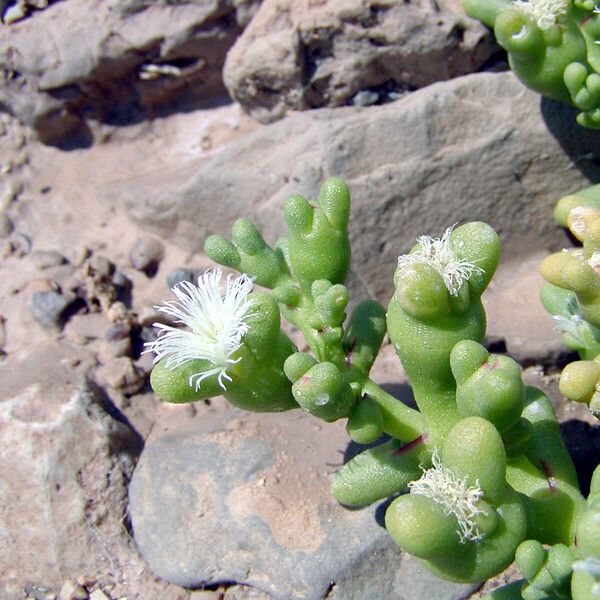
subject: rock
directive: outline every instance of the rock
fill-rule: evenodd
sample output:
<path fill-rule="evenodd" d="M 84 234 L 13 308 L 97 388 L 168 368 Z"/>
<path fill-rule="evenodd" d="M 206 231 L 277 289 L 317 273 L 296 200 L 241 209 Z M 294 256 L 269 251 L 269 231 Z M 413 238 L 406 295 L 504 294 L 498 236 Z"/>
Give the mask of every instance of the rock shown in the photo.
<path fill-rule="evenodd" d="M 179 0 L 175 3 L 150 0 L 71 0 L 55 3 L 18 24 L 18 36 L 14 28 L 0 28 L 0 71 L 3 75 L 0 90 L 0 106 L 34 129 L 43 142 L 63 146 L 88 145 L 92 142 L 91 121 L 117 124 L 200 104 L 225 94 L 221 73 L 225 55 L 258 6 L 261 0 Z"/>
<path fill-rule="evenodd" d="M 35 292 L 32 296 L 29 305 L 30 310 L 37 321 L 45 327 L 60 327 L 63 322 L 66 310 L 72 302 L 57 291 Z"/>
<path fill-rule="evenodd" d="M 106 316 L 111 323 L 124 323 L 130 325 L 133 320 L 133 316 L 126 306 L 122 301 L 114 301 L 110 306 L 106 312 Z"/>
<path fill-rule="evenodd" d="M 132 362 L 131 359 L 125 356 L 121 356 L 110 360 L 100 367 L 96 372 L 99 380 L 113 390 L 121 392 L 126 395 L 131 395 L 141 390 L 145 383 L 146 379 L 146 373 Z"/>
<path fill-rule="evenodd" d="M 12 24 L 23 19 L 27 16 L 27 9 L 23 3 L 19 2 L 14 4 L 6 9 L 3 14 L 2 17 L 3 22 L 8 25 Z"/>
<path fill-rule="evenodd" d="M 7 484 L 0 487 L 0 598 L 22 598 L 22 589 L 31 589 L 37 586 L 60 590 L 66 579 L 75 580 L 80 573 L 107 570 L 126 557 L 127 537 L 123 525 L 127 481 L 142 443 L 138 435 L 124 422 L 101 389 L 86 380 L 86 375 L 93 363 L 91 355 L 80 348 L 54 342 L 46 344 L 32 344 L 27 351 L 11 354 L 0 364 L 0 442 L 2 449 L 0 460 L 0 480 Z"/>
<path fill-rule="evenodd" d="M 64 331 L 65 335 L 70 338 L 84 344 L 97 339 L 102 339 L 106 328 L 106 321 L 104 316 L 100 313 L 83 313 L 72 316 L 65 326 Z"/>
<path fill-rule="evenodd" d="M 127 338 L 115 341 L 109 344 L 109 351 L 112 357 L 116 358 L 123 357 L 130 357 L 132 353 L 132 341 L 128 336 Z"/>
<path fill-rule="evenodd" d="M 105 257 L 98 255 L 93 255 L 82 267 L 84 281 L 83 285 L 79 291 L 79 295 L 84 298 L 90 310 L 106 312 L 117 299 L 117 291 L 113 279 L 113 274 L 115 269 L 115 265 Z"/>
<path fill-rule="evenodd" d="M 38 269 L 42 270 L 61 265 L 66 263 L 66 259 L 60 252 L 53 250 L 35 250 L 30 254 L 30 258 L 34 264 Z"/>
<path fill-rule="evenodd" d="M 108 278 L 112 276 L 115 271 L 115 265 L 106 257 L 102 255 L 95 254 L 90 258 L 89 265 L 96 276 L 104 278 Z"/>
<path fill-rule="evenodd" d="M 170 412 L 171 418 L 152 430 L 129 487 L 129 508 L 137 545 L 155 573 L 167 581 L 193 588 L 224 581 L 246 584 L 279 600 L 315 600 L 330 597 L 361 600 L 442 598 L 450 600 L 464 597 L 475 587 L 444 582 L 421 569 L 412 559 L 402 553 L 379 524 L 383 509 L 346 510 L 329 496 L 329 476 L 331 465 L 338 465 L 348 442 L 342 422 L 326 426 L 300 411 L 277 414 L 248 414 L 225 408 L 219 399 L 198 408 L 197 418 L 183 420 L 182 410 Z"/>
<path fill-rule="evenodd" d="M 220 595 L 216 591 L 206 590 L 197 590 L 191 592 L 189 600 L 220 600 Z"/>
<path fill-rule="evenodd" d="M 1 182 L 3 184 L 0 188 L 0 210 L 5 210 L 9 208 L 14 202 L 22 191 L 22 186 L 10 180 Z"/>
<path fill-rule="evenodd" d="M 112 341 L 119 341 L 128 338 L 131 330 L 130 326 L 126 323 L 122 322 L 117 322 L 109 327 L 106 332 L 105 336 L 107 340 Z"/>
<path fill-rule="evenodd" d="M 296 192 L 315 199 L 324 177 L 339 176 L 349 185 L 353 201 L 350 223 L 353 262 L 351 276 L 354 291 L 361 289 L 383 301 L 390 297 L 397 256 L 409 250 L 419 234 L 441 235 L 449 224 L 477 219 L 490 223 L 502 235 L 504 259 L 562 247 L 566 237 L 552 220 L 552 208 L 559 197 L 600 179 L 600 167 L 578 159 L 587 155 L 594 156 L 600 143 L 600 132 L 582 129 L 574 122 L 572 108 L 544 100 L 521 85 L 511 73 L 479 73 L 426 87 L 390 104 L 365 108 L 322 109 L 296 114 L 252 133 L 223 147 L 219 153 L 190 164 L 188 178 L 183 178 L 180 170 L 129 183 L 119 192 L 133 220 L 165 239 L 194 251 L 200 251 L 207 236 L 214 232 L 229 236 L 235 218 L 250 217 L 257 223 L 269 244 L 285 233 L 281 209 L 286 196 Z"/>
<path fill-rule="evenodd" d="M 28 255 L 31 251 L 32 243 L 30 237 L 22 233 L 16 233 L 11 237 L 11 241 L 13 245 L 14 249 L 14 254 L 18 257 L 23 257 Z"/>
<path fill-rule="evenodd" d="M 135 243 L 130 252 L 129 256 L 132 266 L 136 269 L 150 275 L 156 273 L 158 266 L 164 255 L 164 247 L 162 243 L 155 238 L 148 236 L 141 236 Z"/>
<path fill-rule="evenodd" d="M 388 93 L 419 88 L 435 82 L 477 71 L 497 48 L 490 30 L 468 16 L 439 9 L 434 2 L 423 0 L 402 1 L 352 0 L 265 0 L 252 21 L 228 53 L 223 73 L 224 82 L 233 98 L 239 102 L 250 115 L 262 122 L 270 122 L 282 117 L 289 109 L 302 110 L 327 106 L 342 106 L 351 102 L 359 107 L 389 101 Z"/>
<path fill-rule="evenodd" d="M 181 267 L 180 266 L 167 275 L 166 281 L 169 288 L 172 288 L 179 283 L 184 281 L 192 283 L 196 283 L 196 274 L 193 270 Z"/>
<path fill-rule="evenodd" d="M 9 216 L 4 212 L 0 212 L 0 239 L 8 237 L 12 231 L 14 227 L 13 223 Z"/>
<path fill-rule="evenodd" d="M 539 293 L 544 282 L 538 268 L 547 254 L 538 253 L 524 259 L 508 261 L 502 264 L 483 297 L 483 301 L 488 317 L 488 336 L 505 342 L 505 351 L 522 365 L 556 365 L 571 352 L 562 344 L 560 333 L 554 329 L 553 320 L 543 307 L 539 298 Z"/>
<path fill-rule="evenodd" d="M 88 594 L 84 587 L 77 583 L 71 580 L 67 580 L 64 584 L 60 591 L 59 596 L 59 600 L 88 600 Z"/>
<path fill-rule="evenodd" d="M 132 282 L 125 274 L 120 271 L 116 271 L 113 276 L 112 281 L 116 288 L 120 288 L 125 291 L 130 291 L 132 287 Z"/>

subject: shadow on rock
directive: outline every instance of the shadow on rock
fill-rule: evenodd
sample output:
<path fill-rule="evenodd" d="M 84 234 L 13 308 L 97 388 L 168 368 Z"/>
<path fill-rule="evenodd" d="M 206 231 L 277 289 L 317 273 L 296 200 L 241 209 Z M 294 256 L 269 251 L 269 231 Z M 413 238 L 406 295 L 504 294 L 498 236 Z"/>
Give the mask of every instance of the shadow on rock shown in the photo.
<path fill-rule="evenodd" d="M 576 119 L 577 110 L 569 105 L 545 97 L 541 98 L 541 114 L 548 129 L 558 142 L 563 150 L 572 159 L 573 167 L 577 169 L 592 182 L 600 182 L 600 131 L 584 128 L 577 124 Z"/>
<path fill-rule="evenodd" d="M 593 472 L 598 463 L 598 458 L 600 455 L 600 425 L 593 426 L 583 421 L 573 419 L 561 423 L 560 428 L 563 439 L 574 463 L 576 468 L 581 490 L 584 496 L 589 495 L 590 483 Z"/>

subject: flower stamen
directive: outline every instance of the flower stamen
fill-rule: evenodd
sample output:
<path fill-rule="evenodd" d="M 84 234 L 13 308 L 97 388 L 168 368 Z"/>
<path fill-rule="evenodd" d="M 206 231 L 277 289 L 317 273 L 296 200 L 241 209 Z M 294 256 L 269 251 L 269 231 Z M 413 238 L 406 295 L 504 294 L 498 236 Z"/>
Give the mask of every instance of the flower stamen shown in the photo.
<path fill-rule="evenodd" d="M 409 254 L 401 255 L 398 259 L 398 267 L 402 269 L 415 264 L 425 264 L 431 266 L 442 276 L 446 288 L 451 296 L 457 296 L 464 282 L 468 280 L 473 274 L 485 272 L 481 268 L 468 261 L 457 258 L 451 246 L 450 236 L 454 227 L 448 227 L 441 238 L 433 238 L 429 236 L 421 236 L 416 240 L 420 247 Z"/>
<path fill-rule="evenodd" d="M 565 14 L 568 8 L 568 0 L 514 0 L 512 6 L 530 18 L 535 22 L 539 29 L 546 30 L 555 25 L 559 17 Z"/>
<path fill-rule="evenodd" d="M 217 374 L 220 387 L 225 390 L 225 381 L 233 381 L 226 370 L 241 359 L 231 358 L 241 345 L 242 339 L 249 329 L 247 319 L 253 315 L 250 311 L 250 301 L 246 298 L 252 289 L 253 279 L 245 275 L 232 279 L 232 275 L 227 276 L 224 292 L 221 288 L 222 269 L 211 269 L 198 278 L 198 285 L 185 281 L 178 283 L 172 290 L 178 300 L 165 302 L 163 306 L 154 307 L 160 312 L 173 318 L 175 323 L 184 324 L 190 330 L 184 330 L 161 323 L 153 323 L 159 330 L 158 338 L 154 341 L 146 344 L 147 350 L 155 353 L 154 363 L 165 358 L 167 369 L 173 370 L 193 360 L 205 360 L 213 364 L 214 368 L 193 374 L 189 379 L 190 386 L 198 390 L 202 381 Z"/>
<path fill-rule="evenodd" d="M 441 505 L 446 515 L 452 515 L 456 517 L 459 527 L 458 533 L 460 537 L 460 542 L 465 543 L 469 541 L 479 541 L 483 536 L 476 525 L 475 518 L 483 512 L 475 505 L 484 495 L 477 480 L 474 487 L 469 487 L 467 477 L 460 478 L 441 464 L 437 451 L 435 449 L 432 456 L 433 467 L 429 469 L 423 469 L 424 475 L 419 479 L 408 484 L 410 493 L 427 497 Z"/>

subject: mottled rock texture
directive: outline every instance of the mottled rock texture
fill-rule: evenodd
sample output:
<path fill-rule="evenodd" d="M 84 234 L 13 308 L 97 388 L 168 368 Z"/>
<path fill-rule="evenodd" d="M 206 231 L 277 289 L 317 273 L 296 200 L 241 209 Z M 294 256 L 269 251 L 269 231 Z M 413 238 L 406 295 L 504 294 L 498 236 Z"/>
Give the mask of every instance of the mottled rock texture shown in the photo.
<path fill-rule="evenodd" d="M 131 122 L 182 107 L 197 105 L 225 94 L 221 72 L 226 53 L 251 17 L 261 0 L 183 0 L 176 2 L 145 0 L 68 0 L 56 3 L 20 22 L 0 28 L 0 107 L 34 128 L 42 141 L 53 144 L 89 143 L 88 119 L 111 123 Z"/>
<path fill-rule="evenodd" d="M 262 128 L 221 148 L 218 152 L 168 173 L 165 169 L 123 189 L 121 195 L 133 220 L 176 244 L 198 251 L 209 233 L 228 234 L 235 218 L 249 217 L 258 224 L 270 244 L 285 232 L 281 210 L 285 197 L 296 192 L 315 199 L 323 179 L 336 175 L 347 182 L 352 195 L 350 230 L 353 257 L 350 287 L 357 298 L 369 294 L 381 299 L 389 298 L 397 256 L 409 250 L 418 234 L 441 235 L 447 226 L 472 219 L 488 222 L 502 235 L 504 258 L 562 247 L 566 236 L 552 220 L 552 210 L 557 198 L 600 178 L 600 168 L 594 159 L 600 146 L 600 132 L 582 129 L 574 123 L 571 108 L 543 100 L 520 84 L 511 73 L 479 73 L 428 86 L 388 105 L 363 108 L 320 109 L 297 114 Z"/>
<path fill-rule="evenodd" d="M 127 485 L 135 459 L 142 446 L 141 439 L 118 414 L 103 391 L 86 378 L 85 374 L 95 361 L 85 350 L 63 343 L 50 342 L 32 347 L 30 351 L 11 355 L 0 363 L 0 378 L 3 382 L 0 394 L 0 507 L 0 597 L 19 598 L 17 590 L 35 584 L 60 588 L 65 577 L 97 572 L 102 564 L 108 570 L 128 546 L 127 535 L 124 525 Z"/>
<path fill-rule="evenodd" d="M 198 416 L 192 422 L 174 414 L 158 426 L 148 440 L 130 486 L 130 509 L 136 542 L 154 572 L 167 581 L 192 588 L 223 581 L 235 581 L 265 591 L 275 600 L 318 600 L 325 597 L 348 600 L 361 600 L 442 598 L 449 600 L 464 598 L 475 586 L 447 583 L 429 574 L 395 546 L 381 525 L 384 507 L 374 507 L 361 511 L 344 509 L 329 495 L 329 476 L 343 460 L 348 444 L 343 424 L 325 425 L 299 410 L 280 415 L 243 413 L 227 407 L 218 399 L 210 406 L 198 406 Z"/>
<path fill-rule="evenodd" d="M 497 48 L 490 31 L 476 21 L 446 9 L 454 7 L 425 0 L 266 0 L 251 23 L 228 53 L 224 71 L 224 81 L 231 95 L 256 119 L 265 123 L 280 118 L 290 109 L 297 110 L 365 103 L 365 90 L 371 91 L 368 102 L 385 102 L 401 93 L 478 70 Z"/>

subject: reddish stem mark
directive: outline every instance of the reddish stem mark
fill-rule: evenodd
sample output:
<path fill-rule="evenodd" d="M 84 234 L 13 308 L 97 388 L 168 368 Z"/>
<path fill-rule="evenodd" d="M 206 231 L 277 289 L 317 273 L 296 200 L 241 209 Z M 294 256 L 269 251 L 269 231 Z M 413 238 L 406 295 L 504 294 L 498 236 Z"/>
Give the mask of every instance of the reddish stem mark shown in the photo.
<path fill-rule="evenodd" d="M 543 470 L 548 482 L 548 486 L 550 493 L 556 492 L 557 488 L 557 484 L 556 480 L 553 476 L 552 470 L 548 462 L 544 460 L 540 461 Z"/>
<path fill-rule="evenodd" d="M 307 375 L 302 376 L 300 382 L 303 385 L 307 385 L 311 383 L 312 379 L 311 375 L 305 374 Z"/>
<path fill-rule="evenodd" d="M 593 15 L 589 15 L 580 20 L 579 25 L 582 26 L 584 25 L 592 19 L 593 19 L 594 16 Z"/>
<path fill-rule="evenodd" d="M 497 359 L 492 362 L 487 362 L 482 365 L 482 368 L 488 370 L 494 370 L 499 367 L 499 364 L 501 362 Z"/>
<path fill-rule="evenodd" d="M 347 369 L 351 368 L 352 362 L 352 354 L 356 344 L 356 339 L 353 339 L 347 352 L 345 359 L 345 364 Z"/>
<path fill-rule="evenodd" d="M 400 455 L 425 442 L 429 435 L 425 432 L 416 438 L 400 448 L 394 451 L 392 454 L 394 456 Z"/>

